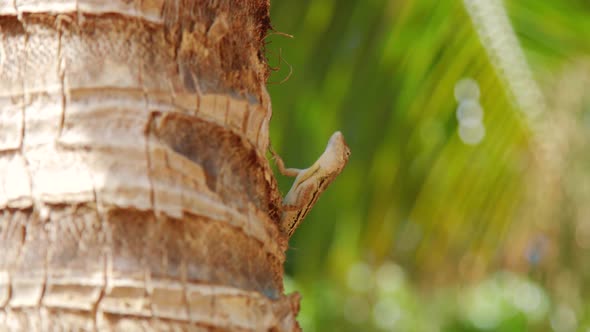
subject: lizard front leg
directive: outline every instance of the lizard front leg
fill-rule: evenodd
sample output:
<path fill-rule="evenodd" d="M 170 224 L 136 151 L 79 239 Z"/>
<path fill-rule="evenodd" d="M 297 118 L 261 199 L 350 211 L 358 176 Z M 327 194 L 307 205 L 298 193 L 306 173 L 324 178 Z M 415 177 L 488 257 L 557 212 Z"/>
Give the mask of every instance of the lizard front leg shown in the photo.
<path fill-rule="evenodd" d="M 294 168 L 285 168 L 285 166 L 284 162 L 280 156 L 270 147 L 270 151 L 280 173 L 285 176 L 294 177 L 298 176 L 303 170 Z"/>

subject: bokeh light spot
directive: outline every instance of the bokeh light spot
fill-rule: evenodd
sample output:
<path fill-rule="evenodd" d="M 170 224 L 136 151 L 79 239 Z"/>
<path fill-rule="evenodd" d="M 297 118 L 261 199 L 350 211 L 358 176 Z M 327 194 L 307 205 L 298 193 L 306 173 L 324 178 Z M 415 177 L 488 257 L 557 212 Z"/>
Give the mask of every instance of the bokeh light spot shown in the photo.
<path fill-rule="evenodd" d="M 456 114 L 458 120 L 461 125 L 468 126 L 474 126 L 481 125 L 483 117 L 483 109 L 477 100 L 465 100 L 461 101 L 457 109 Z"/>
<path fill-rule="evenodd" d="M 381 291 L 386 292 L 393 292 L 400 289 L 404 286 L 405 279 L 405 275 L 403 270 L 396 264 L 392 262 L 387 262 L 380 266 L 376 273 L 376 282 L 377 286 Z"/>
<path fill-rule="evenodd" d="M 480 123 L 479 125 L 471 126 L 466 126 L 462 124 L 459 127 L 459 137 L 465 144 L 470 145 L 476 145 L 480 143 L 484 139 L 485 135 L 485 127 Z"/>
<path fill-rule="evenodd" d="M 575 331 L 577 327 L 577 320 L 575 312 L 567 305 L 561 304 L 556 308 L 555 312 L 551 315 L 550 322 L 552 329 L 556 332 L 566 332 Z"/>
<path fill-rule="evenodd" d="M 348 274 L 348 284 L 349 288 L 355 291 L 360 292 L 367 292 L 373 288 L 373 274 L 371 268 L 366 263 L 360 262 L 355 264 L 349 269 Z"/>
<path fill-rule="evenodd" d="M 475 100 L 479 99 L 480 94 L 479 85 L 474 79 L 470 78 L 465 78 L 460 80 L 455 84 L 454 91 L 454 95 L 457 102 L 460 102 L 468 100 Z"/>
<path fill-rule="evenodd" d="M 386 330 L 392 330 L 396 325 L 402 316 L 402 312 L 398 304 L 392 299 L 386 298 L 378 301 L 375 306 L 373 310 L 373 317 L 376 327 Z"/>
<path fill-rule="evenodd" d="M 502 300 L 501 292 L 495 280 L 490 280 L 481 285 L 473 291 L 473 292 L 467 299 L 464 304 L 466 309 L 466 314 L 470 322 L 476 327 L 480 329 L 491 329 L 496 327 L 502 318 L 501 304 Z"/>
<path fill-rule="evenodd" d="M 545 317 L 549 310 L 549 302 L 547 297 L 541 288 L 534 283 L 511 273 L 503 273 L 505 283 L 503 285 L 504 291 L 504 295 L 512 305 L 526 315 L 527 319 L 534 321 L 539 321 Z"/>

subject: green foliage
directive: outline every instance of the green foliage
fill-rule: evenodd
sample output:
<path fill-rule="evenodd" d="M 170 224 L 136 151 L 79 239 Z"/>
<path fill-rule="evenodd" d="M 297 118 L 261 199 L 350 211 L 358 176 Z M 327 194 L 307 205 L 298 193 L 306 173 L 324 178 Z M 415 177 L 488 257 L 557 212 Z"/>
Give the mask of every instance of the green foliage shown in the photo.
<path fill-rule="evenodd" d="M 511 245 L 516 231 L 528 240 L 527 225 L 534 223 L 524 203 L 537 129 L 517 105 L 505 78 L 481 39 L 462 1 L 396 1 L 392 0 L 348 1 L 325 0 L 277 1 L 270 3 L 274 29 L 295 36 L 291 39 L 279 33 L 268 37 L 267 55 L 271 65 L 279 68 L 271 77 L 271 82 L 280 82 L 289 77 L 283 84 L 269 84 L 274 114 L 271 124 L 271 142 L 289 167 L 307 168 L 321 153 L 331 133 L 341 129 L 353 152 L 349 164 L 296 232 L 288 254 L 286 269 L 292 279 L 286 288 L 303 293 L 301 323 L 310 331 L 344 330 L 447 331 L 520 331 L 550 329 L 549 309 L 536 321 L 503 297 L 489 305 L 502 313 L 492 327 L 481 328 L 468 319 L 470 307 L 459 299 L 471 296 L 468 290 L 453 286 L 477 279 L 476 287 L 484 287 L 501 276 L 492 271 L 507 267 L 505 261 L 523 261 L 520 270 L 536 269 L 535 262 L 525 260 L 527 246 Z M 590 3 L 585 0 L 511 0 L 504 3 L 533 75 L 548 94 L 562 68 L 575 59 L 590 55 Z M 472 78 L 479 85 L 485 135 L 479 144 L 466 144 L 459 134 L 454 87 L 463 78 Z M 366 265 L 365 276 L 372 276 L 393 261 L 405 277 L 392 295 L 376 287 L 360 293 L 351 286 L 355 267 Z M 397 323 L 377 323 L 380 310 L 400 317 Z M 292 179 L 280 178 L 282 192 L 286 194 Z M 548 288 L 539 292 L 551 297 L 553 290 Z M 544 270 L 531 278 L 551 275 Z"/>

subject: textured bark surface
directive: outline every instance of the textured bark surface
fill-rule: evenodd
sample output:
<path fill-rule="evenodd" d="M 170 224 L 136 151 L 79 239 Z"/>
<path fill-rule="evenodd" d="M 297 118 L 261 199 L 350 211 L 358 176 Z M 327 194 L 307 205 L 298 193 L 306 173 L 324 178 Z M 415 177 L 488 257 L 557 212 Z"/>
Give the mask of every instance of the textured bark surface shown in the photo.
<path fill-rule="evenodd" d="M 298 295 L 285 296 L 281 284 L 286 241 L 277 228 L 281 199 L 266 157 L 270 103 L 265 87 L 267 68 L 262 52 L 269 21 L 267 0 L 184 1 L 146 0 L 0 0 L 0 330 L 46 331 L 93 330 L 297 331 Z"/>

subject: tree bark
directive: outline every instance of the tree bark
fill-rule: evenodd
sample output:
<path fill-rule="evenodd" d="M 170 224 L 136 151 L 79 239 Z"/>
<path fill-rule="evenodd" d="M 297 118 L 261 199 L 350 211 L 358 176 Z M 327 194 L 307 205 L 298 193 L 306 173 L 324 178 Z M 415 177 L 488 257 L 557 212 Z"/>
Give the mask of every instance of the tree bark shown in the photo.
<path fill-rule="evenodd" d="M 96 330 L 297 331 L 298 295 L 284 296 L 282 278 L 286 238 L 277 230 L 281 198 L 265 155 L 269 142 L 270 101 L 265 87 L 268 71 L 263 52 L 264 39 L 269 28 L 269 0 L 2 0 L 0 10 L 0 330 L 45 331 Z"/>

